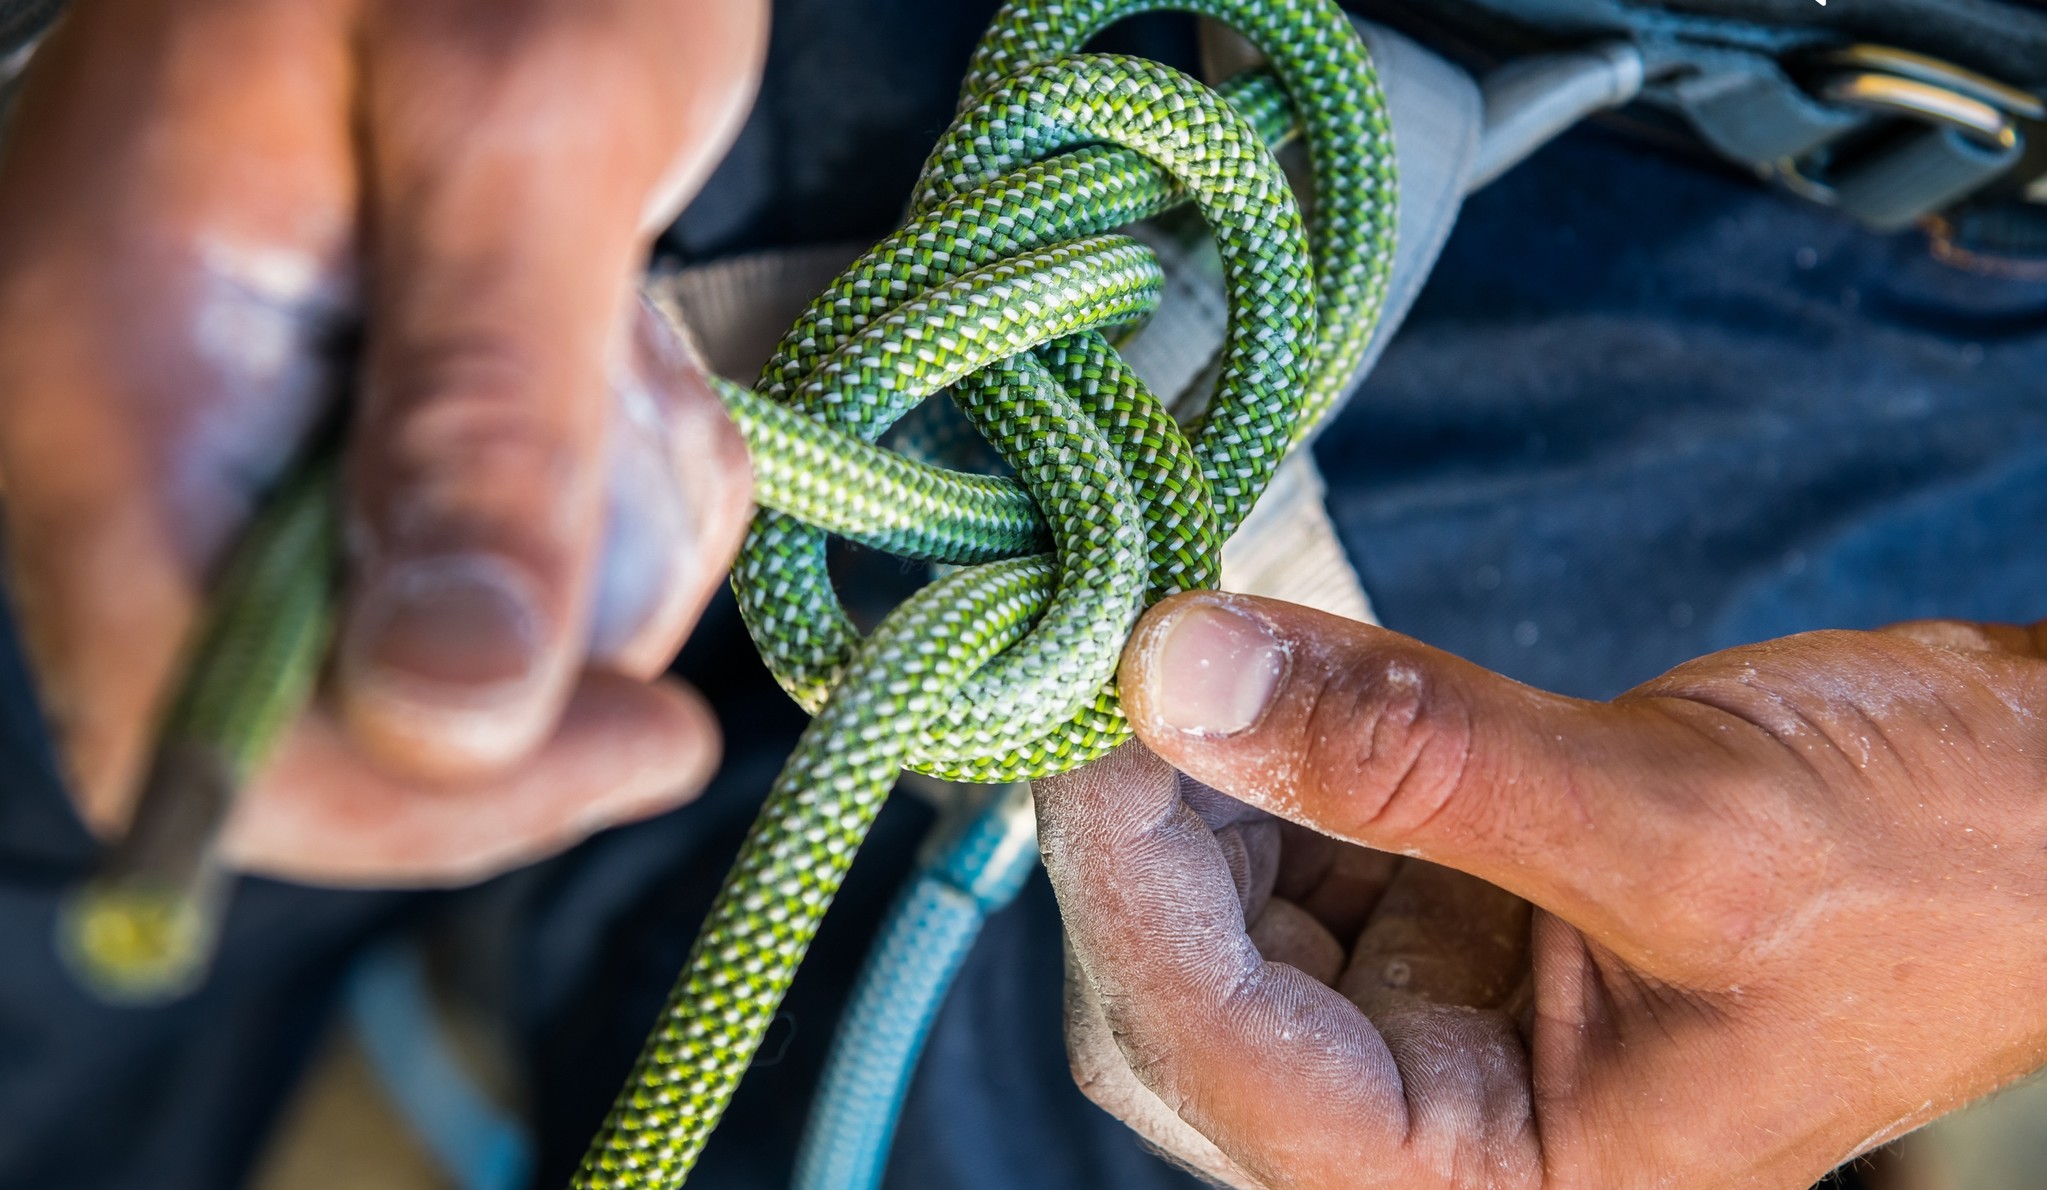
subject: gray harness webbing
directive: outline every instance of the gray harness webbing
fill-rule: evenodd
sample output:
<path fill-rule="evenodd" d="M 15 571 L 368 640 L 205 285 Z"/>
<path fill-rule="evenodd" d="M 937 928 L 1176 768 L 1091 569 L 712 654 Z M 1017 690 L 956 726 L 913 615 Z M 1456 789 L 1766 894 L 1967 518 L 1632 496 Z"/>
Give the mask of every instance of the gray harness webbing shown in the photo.
<path fill-rule="evenodd" d="M 1965 206 L 2025 216 L 2047 227 L 2047 110 L 2038 93 L 2047 83 L 2047 9 L 2013 0 L 1855 0 L 1824 6 L 1809 0 L 1432 0 L 1402 9 L 1425 26 L 1445 31 L 1488 54 L 1513 58 L 1534 50 L 1620 40 L 1640 52 L 1647 76 L 1642 99 L 1676 117 L 1717 154 L 1879 230 L 1894 230 Z"/>

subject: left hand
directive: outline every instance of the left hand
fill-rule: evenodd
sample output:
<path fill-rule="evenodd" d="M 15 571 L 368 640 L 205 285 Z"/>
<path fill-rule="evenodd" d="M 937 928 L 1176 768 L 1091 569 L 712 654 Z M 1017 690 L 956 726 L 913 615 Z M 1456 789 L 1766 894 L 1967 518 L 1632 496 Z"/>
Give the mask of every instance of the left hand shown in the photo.
<path fill-rule="evenodd" d="M 0 446 L 7 590 L 76 811 L 102 833 L 122 830 L 203 597 L 242 523 L 347 388 L 352 407 L 341 507 L 347 554 L 330 682 L 238 804 L 223 847 L 239 869 L 335 884 L 426 885 L 469 882 L 557 851 L 600 828 L 665 810 L 693 798 L 717 763 L 717 725 L 703 699 L 662 673 L 722 576 L 746 524 L 750 477 L 743 446 L 701 373 L 636 293 L 650 244 L 718 161 L 748 108 L 767 43 L 768 0 L 75 0 L 36 52 L 11 113 L 0 168 Z"/>
<path fill-rule="evenodd" d="M 1173 1156 L 1234 1185 L 1262 1187 L 1806 1187 L 1840 1162 L 2047 1065 L 2047 635 L 2040 629 L 1927 621 L 1877 632 L 1813 633 L 1704 657 L 1605 704 L 1531 690 L 1396 634 L 1271 601 L 1192 593 L 1154 608 L 1131 641 L 1120 670 L 1124 705 L 1141 741 L 1082 771 L 1038 784 L 1041 839 L 1071 938 L 1069 1042 L 1082 1088 Z"/>

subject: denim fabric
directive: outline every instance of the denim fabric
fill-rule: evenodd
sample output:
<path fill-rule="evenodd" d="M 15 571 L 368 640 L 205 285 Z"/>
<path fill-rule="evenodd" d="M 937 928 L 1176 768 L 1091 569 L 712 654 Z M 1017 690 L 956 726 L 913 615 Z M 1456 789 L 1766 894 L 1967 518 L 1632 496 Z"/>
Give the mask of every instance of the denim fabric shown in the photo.
<path fill-rule="evenodd" d="M 2036 393 L 2047 370 L 2047 288 L 1937 266 L 1916 233 L 1876 238 L 1793 201 L 1592 129 L 1574 134 L 1471 201 L 1434 277 L 1373 378 L 1317 446 L 1340 528 L 1385 623 L 1520 679 L 1573 694 L 1608 696 L 1699 652 L 1785 633 L 1935 614 L 2026 620 L 2047 612 L 2047 413 Z M 0 1057 L 0 1187 L 212 1190 L 237 1183 L 330 1007 L 337 976 L 368 937 L 447 908 L 494 922 L 493 974 L 527 1063 L 543 1185 L 558 1185 L 617 1087 L 737 839 L 802 720 L 761 671 L 726 600 L 693 639 L 680 668 L 715 699 L 731 738 L 725 769 L 698 806 L 595 839 L 566 856 L 460 894 L 352 894 L 243 882 L 216 981 L 193 1001 L 154 1012 L 115 1012 L 83 1002 L 49 960 L 55 894 L 83 868 L 90 844 L 63 804 L 16 650 L 0 635 Z M 815 3 L 784 5 L 768 87 L 738 152 L 671 237 L 670 249 L 697 256 L 886 230 L 920 156 L 949 113 L 951 86 L 989 4 Z M 1072 1089 L 1059 1038 L 1059 924 L 1042 878 L 990 925 L 940 1018 L 906 1112 L 888 1185 L 923 1190 L 1191 1187 Z M 769 1041 L 769 1061 L 748 1079 L 693 1185 L 741 1188 L 783 1185 L 840 997 L 929 816 L 913 800 L 890 805 Z M 799 119 L 806 103 L 837 107 L 821 127 Z"/>

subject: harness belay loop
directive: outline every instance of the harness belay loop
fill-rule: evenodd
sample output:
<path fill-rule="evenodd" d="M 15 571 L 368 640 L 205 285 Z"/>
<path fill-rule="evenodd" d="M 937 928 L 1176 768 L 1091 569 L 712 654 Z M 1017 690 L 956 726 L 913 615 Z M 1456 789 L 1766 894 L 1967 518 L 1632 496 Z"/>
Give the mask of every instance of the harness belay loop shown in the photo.
<path fill-rule="evenodd" d="M 1220 544 L 1248 512 L 1281 460 L 1342 396 L 1370 338 L 1391 267 L 1396 189 L 1389 117 L 1361 40 L 1333 0 L 1015 0 L 999 13 L 970 65 L 958 116 L 927 162 L 906 223 L 837 278 L 786 335 L 753 390 L 715 383 L 750 445 L 761 508 L 734 569 L 733 586 L 748 629 L 780 684 L 815 716 L 765 801 L 640 1058 L 574 1181 L 583 1190 L 674 1187 L 684 1180 L 743 1075 L 863 838 L 903 768 L 968 782 L 1014 782 L 1065 771 L 1097 758 L 1128 737 L 1112 684 L 1119 651 L 1140 610 L 1168 593 L 1217 584 Z M 1191 201 L 1217 241 L 1230 313 L 1211 398 L 1184 428 L 1115 353 L 1110 335 L 1140 323 L 1159 300 L 1163 277 L 1151 251 L 1116 229 Z M 1149 60 L 1075 52 L 1109 23 L 1168 7 L 1214 17 L 1242 33 L 1271 63 L 1214 91 Z M 863 639 L 840 603 L 825 566 L 831 536 L 956 569 L 907 599 Z M 954 471 L 874 445 L 903 415 L 941 391 L 1009 464 L 1016 479 Z M 1310 233 L 1272 149 L 1298 129 L 1310 157 L 1315 219 Z"/>

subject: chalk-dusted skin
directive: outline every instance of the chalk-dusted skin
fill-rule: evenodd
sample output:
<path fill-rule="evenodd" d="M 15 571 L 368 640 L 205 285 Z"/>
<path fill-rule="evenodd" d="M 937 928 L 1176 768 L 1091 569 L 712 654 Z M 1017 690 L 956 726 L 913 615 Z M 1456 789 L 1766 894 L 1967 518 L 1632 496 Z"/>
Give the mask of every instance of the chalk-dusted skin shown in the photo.
<path fill-rule="evenodd" d="M 355 406 L 347 490 L 348 585 L 331 690 L 238 814 L 229 848 L 241 867 L 324 882 L 398 884 L 471 880 L 691 797 L 716 762 L 716 729 L 700 698 L 659 676 L 722 575 L 747 513 L 745 454 L 695 369 L 635 296 L 648 247 L 718 160 L 750 102 L 765 44 L 766 4 L 709 0 L 85 0 L 73 5 L 32 61 L 0 174 L 0 440 L 11 586 L 42 701 L 85 815 L 103 830 L 123 823 L 153 718 L 211 571 L 255 501 L 338 399 Z"/>
<path fill-rule="evenodd" d="M 1936 621 L 1873 632 L 1818 632 L 1707 655 L 1607 703 L 1550 696 L 1395 634 L 1276 602 L 1195 594 L 1164 602 L 1137 630 L 1120 669 L 1126 706 L 1141 743 L 1039 789 L 1042 844 L 1072 939 L 1068 1034 L 1082 1086 L 1168 1151 L 1237 1185 L 1265 1187 L 1805 1187 L 1832 1166 L 2047 1063 L 2047 1002 L 2035 993 L 2047 968 L 2047 662 L 2039 629 Z"/>
<path fill-rule="evenodd" d="M 351 613 L 335 687 L 240 820 L 239 860 L 264 871 L 365 884 L 472 878 L 681 798 L 713 761 L 709 724 L 684 692 L 649 682 L 722 570 L 743 518 L 744 467 L 673 345 L 635 335 L 629 285 L 648 239 L 706 172 L 743 107 L 762 42 L 759 5 L 721 1 L 83 0 L 38 54 L 0 165 L 0 458 L 12 594 L 44 704 L 89 817 L 111 828 L 210 565 L 332 395 L 334 358 L 360 333 Z M 1240 730 L 1179 732 L 1151 691 L 1181 650 L 1157 642 L 1194 596 L 1159 611 L 1125 670 L 1139 732 L 1166 759 L 1241 800 L 1340 836 L 1475 874 L 1334 843 L 1190 788 L 1135 749 L 1039 795 L 1077 960 L 1076 1063 L 1090 1093 L 1190 1162 L 1275 1186 L 1800 1184 L 1832 1163 L 2042 1061 L 2038 653 L 2031 633 L 1970 627 L 1813 636 L 1714 655 L 1609 704 L 1535 694 L 1399 637 L 1246 603 L 1285 647 L 1268 709 L 1234 678 L 1221 702 Z M 1858 621 L 1862 609 L 2039 587 L 2031 551 L 1883 516 L 1916 494 L 1964 526 L 1972 455 L 2039 457 L 2028 419 L 2039 346 L 1966 297 L 2011 287 L 1979 276 L 1942 284 L 1923 326 L 1881 305 L 1886 247 L 1790 203 L 1585 135 L 1474 212 L 1404 350 L 1396 343 L 1331 482 L 1389 620 L 1476 654 L 1546 598 L 1535 561 L 1472 588 L 1528 594 L 1512 613 L 1465 614 L 1421 539 L 1486 559 L 1478 528 L 1394 485 L 1454 490 L 1531 372 L 1607 379 L 1526 414 L 1583 484 L 1609 474 L 1725 473 L 1772 515 L 1740 541 L 1743 589 L 1708 588 L 1730 563 L 1656 554 L 1516 471 L 1501 503 L 1533 510 L 1519 528 L 1689 579 L 1699 613 L 1566 635 L 1547 620 L 1535 660 L 1595 687 L 1629 668 L 1590 644 L 1676 649 L 1777 572 L 1776 520 L 1812 529 L 1861 516 L 1923 556 L 1948 541 L 1965 565 L 1853 569 L 1853 555 L 1727 631 Z M 294 938 L 356 904 L 265 889 L 288 924 L 244 939 L 293 978 L 265 985 L 242 963 L 210 1030 L 97 1015 L 51 996 L 42 916 L 9 915 L 9 1019 L 32 1022 L 42 1066 L 8 1098 L 14 1179 L 52 1186 L 49 1160 L 171 1152 L 152 1185 L 224 1185 L 166 1129 L 102 1146 L 105 1127 L 185 1110 L 217 1154 L 251 1146 L 191 1086 L 246 1085 L 260 1098 L 279 1079 L 174 1079 L 238 1057 L 219 1037 L 300 1035 L 255 1010 L 305 1002 Z M 915 1185 L 1006 1186 L 1160 1178 L 1063 1113 L 957 1057 L 928 1071 L 901 1157 Z M 1674 452 L 1624 418 L 1698 407 L 1701 376 L 1753 397 L 1759 424 L 1875 459 L 1853 486 L 1892 503 L 1817 505 L 1795 466 L 1759 477 L 1693 449 L 1740 435 L 1714 421 Z M 1801 367 L 1845 375 L 1843 394 L 1939 390 L 1941 408 L 1906 424 L 1820 415 Z M 1042 904 L 981 950 L 969 983 L 1006 989 L 1054 953 Z M 1031 1161 L 977 1166 L 937 1143 L 969 1103 L 996 1103 Z M 760 1110 L 734 1152 L 789 1153 L 798 1113 Z M 1658 530 L 1681 485 L 1641 482 L 1619 506 Z M 1031 1053 L 1049 1039 L 1007 1017 L 975 1040 Z M 591 1064 L 584 1033 L 560 1027 L 548 1074 Z M 1614 564 L 1568 598 L 1641 593 Z M 13 859 L 10 906 L 41 895 L 35 863 Z M 1793 333 L 1780 343 L 1751 318 L 1758 286 Z M 2017 504 L 2000 543 L 2036 541 L 2037 509 Z M 1419 480 L 1364 452 L 1379 441 L 1419 457 Z M 611 508 L 666 509 L 646 534 L 604 518 Z M 18 808 L 37 773 L 10 752 L 8 794 Z M 1860 283 L 1888 319 L 1840 315 Z M 604 1072 L 576 1093 L 596 1113 L 614 1089 Z M 103 1098 L 135 1084 L 178 1089 L 146 1103 Z M 856 170 L 820 170 L 836 211 Z M 1909 445 L 1958 457 L 1915 471 Z M 585 1120 L 544 1120 L 578 1149 Z M 606 494 L 609 473 L 657 478 Z M 419 635 L 390 630 L 422 602 Z M 1388 435 L 1389 407 L 1422 429 Z M 632 1015 L 593 998 L 588 1020 Z M 902 178 L 868 204 L 894 210 Z"/>

